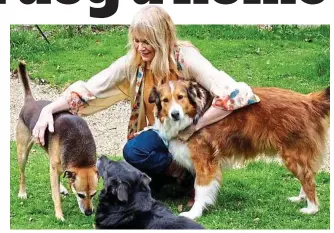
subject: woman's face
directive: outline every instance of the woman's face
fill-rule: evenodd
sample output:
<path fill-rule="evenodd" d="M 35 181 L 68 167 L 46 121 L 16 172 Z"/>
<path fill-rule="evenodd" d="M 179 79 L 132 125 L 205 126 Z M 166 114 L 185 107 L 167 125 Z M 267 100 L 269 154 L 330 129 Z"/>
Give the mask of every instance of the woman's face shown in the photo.
<path fill-rule="evenodd" d="M 147 62 L 151 62 L 153 60 L 155 53 L 155 52 L 154 48 L 150 45 L 148 43 L 145 39 L 138 37 L 134 37 L 134 44 L 137 51 L 140 55 L 143 60 L 143 61 Z"/>

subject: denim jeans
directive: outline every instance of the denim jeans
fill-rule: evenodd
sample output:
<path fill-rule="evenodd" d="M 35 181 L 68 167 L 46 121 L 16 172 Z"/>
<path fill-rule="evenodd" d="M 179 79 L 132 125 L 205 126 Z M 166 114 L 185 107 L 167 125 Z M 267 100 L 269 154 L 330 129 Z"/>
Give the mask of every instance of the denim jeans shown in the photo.
<path fill-rule="evenodd" d="M 155 131 L 151 130 L 143 132 L 137 136 L 127 142 L 123 149 L 123 156 L 126 161 L 141 171 L 146 173 L 150 175 L 155 174 L 162 174 L 170 164 L 172 162 L 173 158 L 169 152 L 167 147 L 162 140 Z"/>

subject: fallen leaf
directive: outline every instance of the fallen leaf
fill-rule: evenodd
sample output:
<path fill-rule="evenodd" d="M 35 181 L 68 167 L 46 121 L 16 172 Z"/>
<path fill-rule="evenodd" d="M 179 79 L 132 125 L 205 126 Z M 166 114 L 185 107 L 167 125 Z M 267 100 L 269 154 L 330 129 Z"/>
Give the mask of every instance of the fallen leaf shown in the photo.
<path fill-rule="evenodd" d="M 178 205 L 177 209 L 179 213 L 183 211 L 183 205 Z"/>

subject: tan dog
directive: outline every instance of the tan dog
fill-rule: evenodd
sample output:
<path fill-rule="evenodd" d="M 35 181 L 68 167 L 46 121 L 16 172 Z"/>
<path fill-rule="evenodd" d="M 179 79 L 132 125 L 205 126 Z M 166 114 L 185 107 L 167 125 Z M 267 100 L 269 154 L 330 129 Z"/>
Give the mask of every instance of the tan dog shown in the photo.
<path fill-rule="evenodd" d="M 59 177 L 64 171 L 64 177 L 68 178 L 71 189 L 76 196 L 80 210 L 87 216 L 92 214 L 93 210 L 92 197 L 96 194 L 98 182 L 98 174 L 96 166 L 96 148 L 94 140 L 86 122 L 81 118 L 66 112 L 54 114 L 54 133 L 50 133 L 46 130 L 44 150 L 48 153 L 50 162 L 50 179 L 52 195 L 55 211 L 55 215 L 57 219 L 64 220 L 61 204 L 61 199 L 60 194 L 67 194 L 68 192 L 59 181 Z M 18 197 L 25 199 L 27 198 L 25 182 L 25 169 L 30 149 L 33 144 L 32 131 L 39 117 L 41 111 L 43 107 L 51 102 L 45 100 L 35 101 L 30 90 L 25 64 L 24 62 L 20 62 L 19 67 L 19 75 L 24 86 L 25 98 L 24 105 L 20 113 L 16 131 L 16 138 L 18 159 L 20 175 L 20 184 Z"/>
<path fill-rule="evenodd" d="M 321 166 L 326 136 L 329 125 L 330 103 L 330 89 L 305 95 L 284 89 L 276 88 L 253 88 L 254 93 L 260 97 L 261 102 L 236 110 L 224 119 L 206 127 L 194 134 L 186 144 L 172 138 L 180 131 L 189 125 L 202 113 L 205 106 L 203 103 L 211 103 L 212 99 L 209 93 L 195 83 L 182 81 L 171 81 L 153 89 L 149 100 L 156 103 L 156 110 L 155 128 L 159 130 L 160 136 L 169 141 L 169 150 L 179 163 L 196 173 L 195 188 L 195 202 L 191 210 L 180 214 L 192 219 L 200 217 L 206 206 L 213 204 L 220 186 L 222 175 L 222 166 L 224 162 L 233 159 L 243 160 L 253 158 L 257 155 L 264 153 L 268 155 L 278 154 L 286 166 L 300 181 L 302 185 L 299 196 L 289 198 L 292 203 L 307 199 L 307 207 L 300 210 L 303 214 L 315 214 L 320 209 L 316 194 L 315 175 Z"/>

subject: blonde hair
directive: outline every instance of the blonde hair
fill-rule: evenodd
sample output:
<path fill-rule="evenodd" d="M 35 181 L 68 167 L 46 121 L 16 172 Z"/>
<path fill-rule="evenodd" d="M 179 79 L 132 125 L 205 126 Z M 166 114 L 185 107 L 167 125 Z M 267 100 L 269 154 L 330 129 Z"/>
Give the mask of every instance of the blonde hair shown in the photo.
<path fill-rule="evenodd" d="M 167 80 L 172 71 L 178 74 L 177 66 L 174 55 L 175 46 L 179 44 L 176 37 L 176 27 L 168 13 L 160 7 L 150 5 L 140 10 L 135 16 L 130 26 L 128 35 L 131 57 L 131 67 L 136 68 L 142 64 L 142 59 L 140 55 L 137 51 L 134 44 L 134 35 L 139 35 L 147 41 L 149 45 L 151 45 L 155 51 L 155 55 L 150 65 L 152 74 L 159 81 Z"/>

